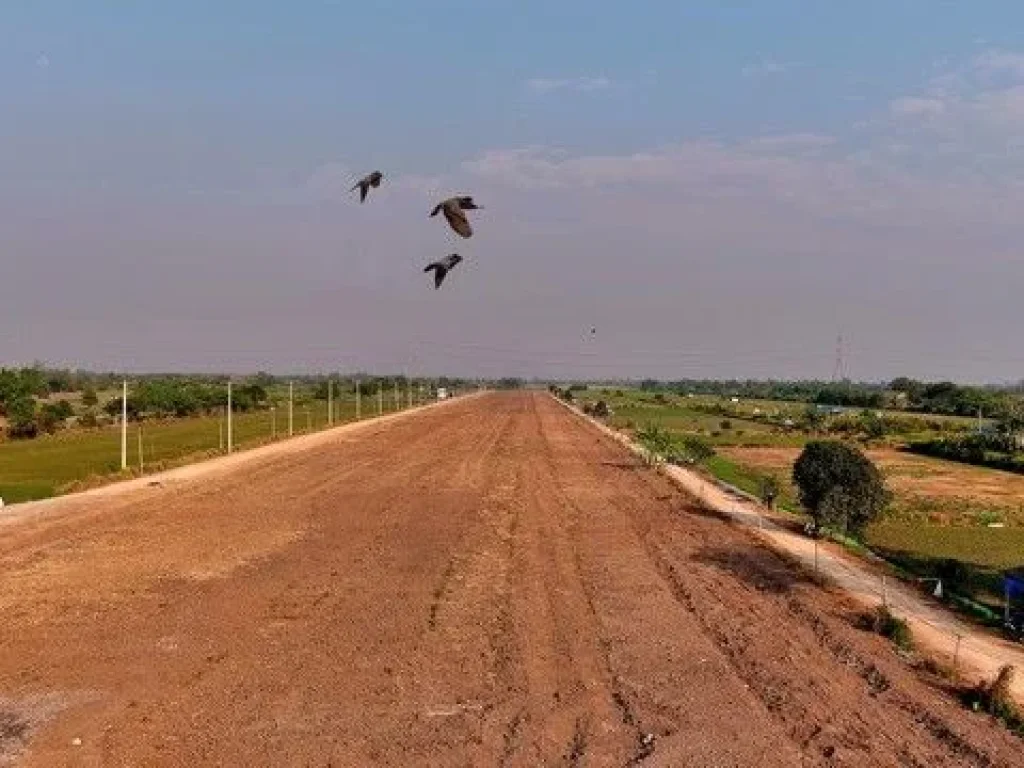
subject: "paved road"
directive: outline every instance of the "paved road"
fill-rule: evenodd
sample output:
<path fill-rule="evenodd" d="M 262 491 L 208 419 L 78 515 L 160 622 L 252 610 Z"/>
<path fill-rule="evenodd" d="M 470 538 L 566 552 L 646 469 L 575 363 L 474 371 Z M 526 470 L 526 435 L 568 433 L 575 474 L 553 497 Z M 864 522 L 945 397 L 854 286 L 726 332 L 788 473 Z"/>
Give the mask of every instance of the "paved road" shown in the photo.
<path fill-rule="evenodd" d="M 5 520 L 0 541 L 0 762 L 31 766 L 687 766 L 1022 766 L 1020 743 L 986 718 L 971 715 L 916 675 L 883 640 L 853 627 L 854 607 L 813 586 L 748 533 L 700 509 L 669 480 L 640 466 L 619 445 L 538 392 L 474 397 L 381 423 L 345 429 L 171 478 L 161 488 L 140 485 L 54 502 Z"/>

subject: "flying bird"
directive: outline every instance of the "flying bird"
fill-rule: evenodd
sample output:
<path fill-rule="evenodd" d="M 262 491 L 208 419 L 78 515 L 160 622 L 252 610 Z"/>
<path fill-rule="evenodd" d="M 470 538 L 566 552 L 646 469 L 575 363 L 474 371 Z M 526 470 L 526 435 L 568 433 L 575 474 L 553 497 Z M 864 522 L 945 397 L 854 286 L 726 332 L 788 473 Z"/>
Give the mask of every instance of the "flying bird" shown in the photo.
<path fill-rule="evenodd" d="M 439 212 L 443 212 L 446 219 L 454 231 L 466 239 L 474 234 L 464 210 L 484 209 L 476 204 L 471 196 L 456 196 L 443 201 L 434 208 L 430 215 L 432 217 L 436 216 Z"/>
<path fill-rule="evenodd" d="M 360 203 L 364 202 L 367 196 L 370 187 L 376 188 L 380 186 L 383 175 L 380 171 L 374 171 L 357 182 L 349 191 L 353 191 L 358 188 L 360 191 Z"/>
<path fill-rule="evenodd" d="M 428 272 L 434 269 L 434 275 L 435 289 L 439 289 L 449 271 L 462 261 L 462 257 L 458 254 L 453 253 L 445 258 L 430 264 L 424 268 L 423 272 Z"/>

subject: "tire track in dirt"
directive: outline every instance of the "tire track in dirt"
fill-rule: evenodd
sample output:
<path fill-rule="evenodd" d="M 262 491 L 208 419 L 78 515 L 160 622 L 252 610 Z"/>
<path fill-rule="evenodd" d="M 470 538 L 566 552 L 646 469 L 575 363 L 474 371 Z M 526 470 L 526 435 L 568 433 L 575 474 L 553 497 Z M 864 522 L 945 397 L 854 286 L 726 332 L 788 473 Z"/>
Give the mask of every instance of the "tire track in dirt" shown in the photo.
<path fill-rule="evenodd" d="M 222 476 L 81 503 L 68 514 L 6 527 L 0 546 L 0 604 L 18 609 L 0 627 L 0 714 L 16 737 L 0 741 L 0 755 L 27 744 L 20 766 L 460 766 L 903 765 L 1019 765 L 1019 742 L 920 683 L 886 645 L 852 628 L 841 601 L 806 584 L 783 562 L 766 556 L 741 531 L 702 515 L 661 476 L 638 470 L 621 449 L 539 393 L 492 394 L 416 415 L 371 432 L 244 465 Z M 29 701 L 57 701 L 59 707 L 32 721 L 26 713 Z M 873 665 L 878 671 L 875 693 L 864 672 Z M 66 570 L 43 567 L 63 558 Z"/>

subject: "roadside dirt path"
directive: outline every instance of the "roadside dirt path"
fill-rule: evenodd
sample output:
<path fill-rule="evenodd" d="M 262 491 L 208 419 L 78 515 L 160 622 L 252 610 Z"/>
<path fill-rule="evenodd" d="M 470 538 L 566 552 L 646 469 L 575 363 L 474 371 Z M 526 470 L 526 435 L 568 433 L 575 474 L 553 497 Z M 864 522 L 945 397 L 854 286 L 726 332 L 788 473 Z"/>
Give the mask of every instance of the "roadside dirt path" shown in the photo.
<path fill-rule="evenodd" d="M 760 506 L 729 492 L 696 472 L 678 465 L 664 468 L 682 487 L 708 507 L 753 530 L 773 547 L 787 553 L 808 568 L 816 567 L 843 591 L 866 607 L 873 607 L 885 600 L 896 614 L 910 623 L 917 641 L 951 667 L 956 663 L 962 677 L 986 680 L 992 680 L 1003 665 L 1011 664 L 1020 670 L 1014 681 L 1013 692 L 1019 701 L 1024 702 L 1024 649 L 987 631 L 962 621 L 940 605 L 930 603 L 914 590 L 892 579 L 883 582 L 881 572 L 843 552 L 834 544 L 821 542 L 816 553 L 814 540 L 774 523 Z M 604 425 L 583 416 L 597 428 L 624 445 L 629 445 L 628 439 Z"/>
<path fill-rule="evenodd" d="M 919 679 L 884 641 L 854 628 L 855 606 L 809 584 L 750 534 L 697 507 L 666 478 L 641 468 L 618 444 L 541 394 L 513 393 L 478 396 L 355 432 L 340 432 L 297 450 L 240 461 L 228 471 L 76 500 L 0 526 L 0 764 L 30 766 L 928 766 L 1023 766 L 1022 742 Z"/>

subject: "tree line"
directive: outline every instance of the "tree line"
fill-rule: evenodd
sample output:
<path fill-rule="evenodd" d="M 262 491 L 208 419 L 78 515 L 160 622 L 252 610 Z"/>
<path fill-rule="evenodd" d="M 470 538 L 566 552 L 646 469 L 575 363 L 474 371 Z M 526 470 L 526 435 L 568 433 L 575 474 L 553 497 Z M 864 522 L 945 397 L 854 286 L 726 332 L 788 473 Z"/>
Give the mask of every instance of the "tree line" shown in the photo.
<path fill-rule="evenodd" d="M 663 381 L 645 378 L 637 383 L 640 389 L 652 392 L 664 391 L 680 394 L 698 394 L 749 399 L 775 400 L 847 407 L 900 409 L 924 414 L 975 417 L 979 415 L 992 419 L 1005 419 L 1021 407 L 1024 383 L 1005 387 L 961 385 L 949 381 L 926 382 L 906 377 L 899 377 L 887 382 L 868 382 L 805 380 L 788 380 L 686 379 Z"/>
<path fill-rule="evenodd" d="M 121 390 L 123 375 L 28 366 L 21 368 L 0 368 L 0 415 L 6 423 L 3 433 L 7 439 L 30 439 L 65 428 L 73 418 L 79 427 L 93 427 L 119 419 L 122 412 Z M 411 385 L 417 392 L 420 387 L 432 393 L 436 387 L 458 390 L 477 384 L 460 378 L 412 379 L 403 375 L 378 376 L 366 374 L 328 374 L 281 376 L 260 372 L 246 377 L 235 377 L 232 390 L 232 410 L 238 412 L 266 409 L 278 402 L 286 402 L 288 383 L 294 384 L 297 403 L 327 399 L 330 388 L 338 396 L 358 390 L 365 397 L 375 396 L 379 389 L 389 395 L 397 386 L 404 394 Z M 126 406 L 129 420 L 180 418 L 212 414 L 227 406 L 227 379 L 224 375 L 156 373 L 131 376 Z M 100 393 L 113 391 L 118 394 L 100 404 Z M 499 387 L 519 386 L 519 381 L 501 380 Z"/>

